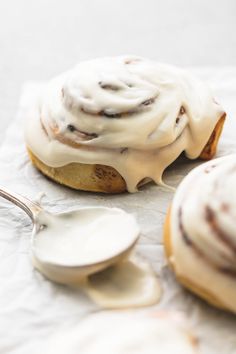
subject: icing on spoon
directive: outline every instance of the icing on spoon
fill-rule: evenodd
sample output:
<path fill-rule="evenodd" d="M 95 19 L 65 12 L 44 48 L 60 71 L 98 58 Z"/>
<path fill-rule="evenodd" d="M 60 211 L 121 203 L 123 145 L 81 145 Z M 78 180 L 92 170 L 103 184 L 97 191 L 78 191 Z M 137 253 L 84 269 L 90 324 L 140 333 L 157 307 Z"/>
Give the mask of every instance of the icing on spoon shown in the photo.
<path fill-rule="evenodd" d="M 20 207 L 29 215 L 32 220 L 34 225 L 31 238 L 31 250 L 34 266 L 47 277 L 54 281 L 61 283 L 74 283 L 84 277 L 102 270 L 126 258 L 137 241 L 139 234 L 139 228 L 134 217 L 121 209 L 101 207 L 87 207 L 63 213 L 53 214 L 46 211 L 39 205 L 22 196 L 15 193 L 11 192 L 4 188 L 0 188 L 0 195 Z"/>
<path fill-rule="evenodd" d="M 104 308 L 124 308 L 146 306 L 156 303 L 161 297 L 161 287 L 154 272 L 147 262 L 138 258 L 129 257 L 132 250 L 138 239 L 140 231 L 135 218 L 121 209 L 101 207 L 87 207 L 63 213 L 53 214 L 46 211 L 38 204 L 33 202 L 26 198 L 0 187 L 0 195 L 20 207 L 30 216 L 34 225 L 31 238 L 31 255 L 34 266 L 49 279 L 59 283 L 77 286 L 83 290 L 95 303 Z"/>

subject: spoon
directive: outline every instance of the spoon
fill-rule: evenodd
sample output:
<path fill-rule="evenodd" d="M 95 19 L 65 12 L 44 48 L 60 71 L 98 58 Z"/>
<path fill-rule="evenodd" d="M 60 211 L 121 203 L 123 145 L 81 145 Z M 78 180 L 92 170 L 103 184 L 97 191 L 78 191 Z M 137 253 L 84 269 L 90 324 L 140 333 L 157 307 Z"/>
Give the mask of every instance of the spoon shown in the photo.
<path fill-rule="evenodd" d="M 140 231 L 135 219 L 133 216 L 118 208 L 96 207 L 87 207 L 67 212 L 53 214 L 45 210 L 38 204 L 16 193 L 10 191 L 0 186 L 0 196 L 15 204 L 26 212 L 33 222 L 33 229 L 31 237 L 31 255 L 34 266 L 49 279 L 59 283 L 68 284 L 75 283 L 84 279 L 89 275 L 96 273 L 106 268 L 127 258 L 137 241 L 139 236 Z"/>

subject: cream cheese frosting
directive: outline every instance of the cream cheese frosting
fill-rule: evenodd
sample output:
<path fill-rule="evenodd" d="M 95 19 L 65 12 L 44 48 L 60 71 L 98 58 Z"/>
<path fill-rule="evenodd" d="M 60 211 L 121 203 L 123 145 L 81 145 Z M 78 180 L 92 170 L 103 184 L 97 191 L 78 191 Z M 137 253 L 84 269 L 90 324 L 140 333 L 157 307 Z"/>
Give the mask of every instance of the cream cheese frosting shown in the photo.
<path fill-rule="evenodd" d="M 183 277 L 212 294 L 227 308 L 236 313 L 236 304 L 235 300 L 236 292 L 236 260 L 235 256 L 236 252 L 236 210 L 235 206 L 236 198 L 235 179 L 236 181 L 236 155 L 229 156 L 216 159 L 202 165 L 193 170 L 183 181 L 178 188 L 173 201 L 171 211 L 171 241 L 173 254 L 171 260 L 174 266 L 177 276 Z"/>
<path fill-rule="evenodd" d="M 35 267 L 50 280 L 80 288 L 99 306 L 105 308 L 117 308 L 140 307 L 153 305 L 160 300 L 162 291 L 159 280 L 149 264 L 138 257 L 134 257 L 131 252 L 139 237 L 140 229 L 133 215 L 127 213 L 121 209 L 100 207 L 87 207 L 64 213 L 51 214 L 43 210 L 38 213 L 35 221 L 38 226 L 34 228 L 32 239 L 32 260 Z"/>
<path fill-rule="evenodd" d="M 172 315 L 164 314 L 151 314 L 139 315 L 132 313 L 114 313 L 104 312 L 99 314 L 95 314 L 90 316 L 79 324 L 69 329 L 62 331 L 53 337 L 43 352 L 49 354 L 65 354 L 77 354 L 78 352 L 82 354 L 95 354 L 99 353 L 108 354 L 139 354 L 143 353 L 154 354 L 158 353 L 167 354 L 197 354 L 197 348 L 196 344 L 186 327 L 185 323 Z"/>
<path fill-rule="evenodd" d="M 205 84 L 184 70 L 139 57 L 131 56 L 122 56 L 118 57 L 107 57 L 79 63 L 76 67 L 52 80 L 45 87 L 37 102 L 29 113 L 25 131 L 27 145 L 38 158 L 47 165 L 53 167 L 60 167 L 73 162 L 108 165 L 116 169 L 125 180 L 128 191 L 135 192 L 139 183 L 147 178 L 161 185 L 163 171 L 184 151 L 189 158 L 193 159 L 199 156 L 207 142 L 217 122 L 223 114 L 222 108 L 213 100 L 211 91 Z"/>
<path fill-rule="evenodd" d="M 44 211 L 40 212 L 37 217 L 37 223 L 44 226 L 34 235 L 33 244 L 34 255 L 43 262 L 57 264 L 71 267 L 74 266 L 84 266 L 99 263 L 123 253 L 137 242 L 140 232 L 139 227 L 134 216 L 118 208 L 92 207 L 85 207 L 69 212 L 54 214 L 50 214 Z"/>
<path fill-rule="evenodd" d="M 120 262 L 113 266 L 88 277 L 84 285 L 84 290 L 92 300 L 100 306 L 104 308 L 116 309 L 142 307 L 154 305 L 160 301 L 162 294 L 162 288 L 160 280 L 154 272 L 151 266 L 144 260 L 139 257 L 134 257 L 134 256 L 126 261 Z"/>

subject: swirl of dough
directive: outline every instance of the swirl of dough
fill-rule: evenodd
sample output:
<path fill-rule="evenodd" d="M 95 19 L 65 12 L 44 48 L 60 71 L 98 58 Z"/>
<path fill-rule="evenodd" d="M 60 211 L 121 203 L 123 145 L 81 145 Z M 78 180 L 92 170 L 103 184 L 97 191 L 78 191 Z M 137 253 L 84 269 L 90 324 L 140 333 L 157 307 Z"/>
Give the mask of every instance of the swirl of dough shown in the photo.
<path fill-rule="evenodd" d="M 235 280 L 236 274 L 236 193 L 235 185 L 236 175 L 236 154 L 213 160 L 200 166 L 191 172 L 184 180 L 179 187 L 176 193 L 171 210 L 171 238 L 173 249 L 172 261 L 178 276 L 186 278 L 192 282 L 212 293 L 217 298 L 228 308 L 236 312 L 236 308 L 234 299 L 236 292 Z"/>
<path fill-rule="evenodd" d="M 213 101 L 210 90 L 199 80 L 183 70 L 138 57 L 122 57 L 102 58 L 80 63 L 73 69 L 50 81 L 44 91 L 39 104 L 38 113 L 41 125 L 51 144 L 47 144 L 39 149 L 37 141 L 42 140 L 40 133 L 36 133 L 32 137 L 33 123 L 27 127 L 26 139 L 29 146 L 36 155 L 49 166 L 62 166 L 71 162 L 103 164 L 114 167 L 125 180 L 129 191 L 135 191 L 138 183 L 143 179 L 148 177 L 160 184 L 163 170 L 184 151 L 189 158 L 195 158 L 199 156 L 217 123 L 224 113 L 220 106 Z M 51 142 L 56 141 L 73 149 L 67 149 Z M 77 154 L 72 150 L 77 148 Z M 136 166 L 141 163 L 141 167 Z"/>

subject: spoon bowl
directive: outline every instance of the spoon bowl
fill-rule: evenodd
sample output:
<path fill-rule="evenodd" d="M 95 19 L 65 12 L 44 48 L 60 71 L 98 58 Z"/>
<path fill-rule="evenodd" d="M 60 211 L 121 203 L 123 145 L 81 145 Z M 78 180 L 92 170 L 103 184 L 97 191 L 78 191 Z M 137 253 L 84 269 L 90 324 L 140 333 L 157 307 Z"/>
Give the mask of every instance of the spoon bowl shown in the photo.
<path fill-rule="evenodd" d="M 74 266 L 63 265 L 45 261 L 37 257 L 36 253 L 32 252 L 32 261 L 35 268 L 37 269 L 48 278 L 53 281 L 58 283 L 65 284 L 74 284 L 82 281 L 88 276 L 99 272 L 119 262 L 126 260 L 129 256 L 136 242 L 129 247 L 129 248 L 119 254 L 113 256 L 101 261 L 89 264 Z"/>
<path fill-rule="evenodd" d="M 49 279 L 59 283 L 70 284 L 81 281 L 90 275 L 105 269 L 118 262 L 125 260 L 130 254 L 138 239 L 140 231 L 135 219 L 133 216 L 118 208 L 94 207 L 90 207 L 82 208 L 68 212 L 53 214 L 46 211 L 38 204 L 29 200 L 29 199 L 10 191 L 5 188 L 0 188 L 0 196 L 12 202 L 24 210 L 30 217 L 33 222 L 33 229 L 31 237 L 31 256 L 34 267 Z"/>

